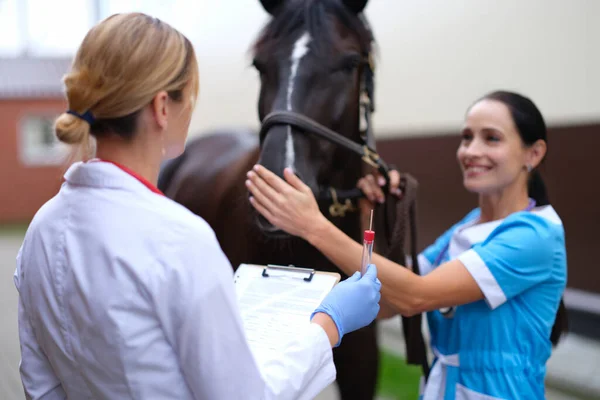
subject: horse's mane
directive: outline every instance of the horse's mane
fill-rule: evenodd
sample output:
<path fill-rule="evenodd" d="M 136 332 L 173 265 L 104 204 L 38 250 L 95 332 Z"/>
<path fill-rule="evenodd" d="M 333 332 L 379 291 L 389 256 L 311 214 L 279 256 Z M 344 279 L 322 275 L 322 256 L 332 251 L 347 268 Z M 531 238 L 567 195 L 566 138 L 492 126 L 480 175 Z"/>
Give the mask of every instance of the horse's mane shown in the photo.
<path fill-rule="evenodd" d="M 327 56 L 330 49 L 338 46 L 336 40 L 340 40 L 334 31 L 333 18 L 355 34 L 363 53 L 367 54 L 371 52 L 374 39 L 373 35 L 364 16 L 355 14 L 344 5 L 341 0 L 304 0 L 302 1 L 290 1 L 284 2 L 283 8 L 274 16 L 261 32 L 252 49 L 254 53 L 263 52 L 270 53 L 275 45 L 286 41 L 290 42 L 298 36 L 300 30 L 306 30 L 314 38 L 320 38 L 312 44 L 316 55 Z"/>

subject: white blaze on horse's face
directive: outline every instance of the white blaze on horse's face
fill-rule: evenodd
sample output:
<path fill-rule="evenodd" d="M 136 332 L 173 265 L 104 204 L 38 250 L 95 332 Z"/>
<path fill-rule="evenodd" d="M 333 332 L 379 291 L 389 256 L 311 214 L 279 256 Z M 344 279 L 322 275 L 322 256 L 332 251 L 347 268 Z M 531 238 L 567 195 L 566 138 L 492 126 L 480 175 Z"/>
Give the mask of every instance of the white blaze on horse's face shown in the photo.
<path fill-rule="evenodd" d="M 292 102 L 294 87 L 294 83 L 301 59 L 307 54 L 309 49 L 308 45 L 311 40 L 310 33 L 306 32 L 300 36 L 295 43 L 290 58 L 291 63 L 290 74 L 288 79 L 287 98 L 286 106 L 288 111 L 293 111 Z M 294 169 L 295 154 L 294 153 L 294 146 L 291 131 L 291 126 L 288 126 L 286 145 L 285 163 L 287 167 Z"/>

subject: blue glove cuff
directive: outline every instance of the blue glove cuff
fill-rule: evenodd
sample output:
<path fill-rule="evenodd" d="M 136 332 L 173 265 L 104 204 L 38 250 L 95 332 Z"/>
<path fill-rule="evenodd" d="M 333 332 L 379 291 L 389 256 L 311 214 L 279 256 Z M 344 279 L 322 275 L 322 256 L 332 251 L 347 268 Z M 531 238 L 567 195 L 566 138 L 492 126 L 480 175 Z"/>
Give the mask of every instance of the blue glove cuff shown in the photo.
<path fill-rule="evenodd" d="M 331 317 L 331 318 L 336 326 L 338 333 L 338 337 L 339 335 L 338 341 L 334 346 L 334 347 L 338 347 L 341 343 L 342 338 L 344 334 L 340 321 L 337 320 L 337 316 L 335 312 L 333 312 L 330 308 L 325 305 L 325 307 L 322 303 L 310 316 L 310 320 L 312 320 L 313 316 L 317 313 L 321 312 L 326 314 Z"/>

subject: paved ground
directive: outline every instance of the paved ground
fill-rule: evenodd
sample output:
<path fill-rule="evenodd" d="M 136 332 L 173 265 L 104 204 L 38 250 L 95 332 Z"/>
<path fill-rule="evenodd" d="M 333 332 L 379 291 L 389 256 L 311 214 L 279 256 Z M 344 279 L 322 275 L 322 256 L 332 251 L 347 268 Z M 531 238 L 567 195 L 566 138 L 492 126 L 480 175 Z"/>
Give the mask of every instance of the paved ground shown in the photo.
<path fill-rule="evenodd" d="M 321 393 L 315 400 L 339 400 L 337 389 L 336 387 L 332 385 Z M 547 400 L 578 400 L 578 397 L 573 397 L 566 395 L 563 393 L 552 390 L 548 390 L 547 395 Z M 402 399 L 380 398 L 376 399 L 379 400 L 416 400 L 414 399 Z"/>
<path fill-rule="evenodd" d="M 600 398 L 597 394 L 600 392 L 593 393 L 594 388 L 580 388 L 582 393 L 572 393 L 573 386 L 582 386 L 577 381 L 590 377 L 597 376 L 600 371 L 600 343 L 592 342 L 584 338 L 576 338 L 570 337 L 557 350 L 548 365 L 549 375 L 556 387 L 546 386 L 546 400 L 588 400 Z M 380 344 L 388 351 L 402 355 L 404 347 L 399 329 L 399 321 L 393 319 L 383 323 L 379 332 Z M 314 400 L 339 400 L 337 389 L 333 383 Z M 380 398 L 376 400 L 417 400 L 415 399 L 398 399 Z M 585 395 L 586 391 L 590 395 Z"/>
<path fill-rule="evenodd" d="M 14 236 L 6 236 L 0 235 L 0 321 L 3 321 L 0 325 L 0 399 L 7 400 L 20 399 L 24 398 L 21 386 L 18 370 L 18 366 L 20 355 L 17 326 L 17 293 L 13 281 L 13 275 L 15 267 L 15 257 L 21 242 L 21 238 Z"/>
<path fill-rule="evenodd" d="M 21 242 L 22 238 L 15 235 L 5 235 L 0 232 L 0 322 L 0 387 L 0 400 L 24 400 L 18 370 L 20 356 L 17 326 L 17 295 L 12 278 L 15 266 L 15 257 Z M 570 337 L 556 352 L 549 364 L 549 375 L 558 388 L 568 388 L 574 386 L 587 387 L 587 391 L 592 391 L 597 387 L 600 394 L 600 381 L 596 378 L 600 372 L 600 343 L 583 338 L 575 337 Z M 390 320 L 380 331 L 382 345 L 388 350 L 401 354 L 402 344 L 397 320 Z M 573 400 L 584 398 L 570 396 L 549 388 L 547 400 Z M 338 400 L 337 389 L 332 385 L 319 395 L 315 400 Z"/>

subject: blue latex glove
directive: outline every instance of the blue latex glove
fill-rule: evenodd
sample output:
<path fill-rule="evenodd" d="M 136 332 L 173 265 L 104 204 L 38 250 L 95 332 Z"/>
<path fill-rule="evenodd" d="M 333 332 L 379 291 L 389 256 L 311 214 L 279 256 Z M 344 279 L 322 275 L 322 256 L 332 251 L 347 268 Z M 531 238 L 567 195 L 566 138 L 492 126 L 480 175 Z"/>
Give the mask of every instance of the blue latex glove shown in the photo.
<path fill-rule="evenodd" d="M 322 312 L 330 316 L 333 320 L 338 330 L 339 335 L 339 339 L 334 348 L 340 345 L 343 335 L 368 325 L 375 319 L 380 309 L 379 305 L 381 284 L 377 277 L 377 270 L 375 264 L 369 264 L 365 275 L 361 277 L 360 272 L 357 272 L 352 276 L 336 285 L 324 299 L 320 305 L 313 313 L 311 317 L 318 312 Z"/>

